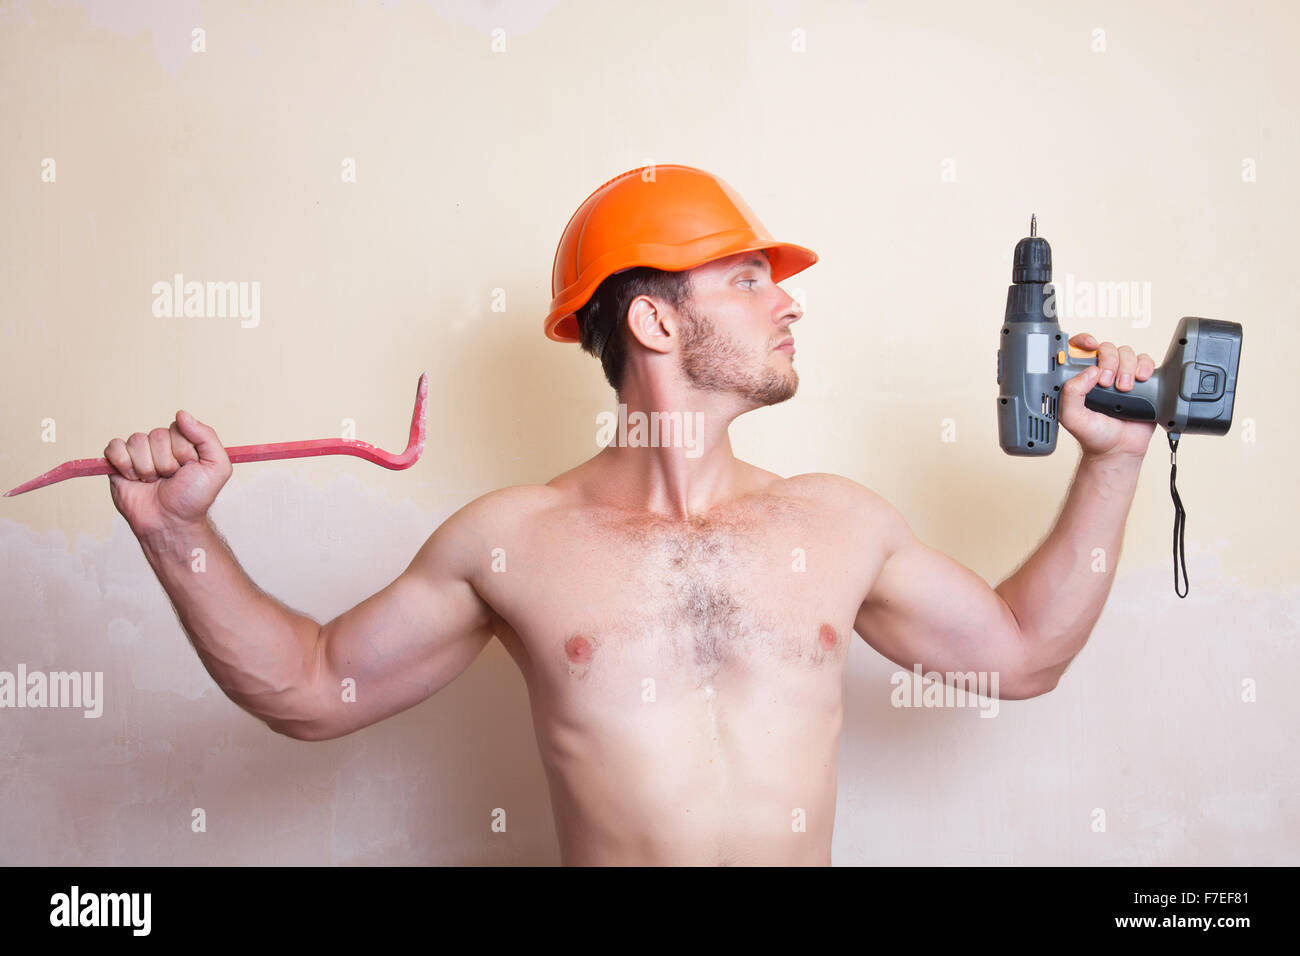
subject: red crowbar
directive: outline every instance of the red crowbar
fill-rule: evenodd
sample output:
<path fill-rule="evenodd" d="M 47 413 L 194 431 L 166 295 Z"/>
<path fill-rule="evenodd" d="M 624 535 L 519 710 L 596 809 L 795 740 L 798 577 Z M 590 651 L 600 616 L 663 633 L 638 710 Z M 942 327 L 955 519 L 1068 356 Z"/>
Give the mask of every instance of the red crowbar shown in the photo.
<path fill-rule="evenodd" d="M 350 439 L 328 439 L 235 446 L 226 449 L 230 462 L 237 463 L 333 455 L 353 455 L 392 470 L 403 470 L 414 464 L 421 457 L 426 437 L 425 409 L 428 390 L 426 371 L 419 379 L 407 449 L 399 454 L 390 453 L 364 442 Z M 3 496 L 14 496 L 70 478 L 114 474 L 117 470 L 103 458 L 89 458 L 68 461 L 7 492 Z"/>

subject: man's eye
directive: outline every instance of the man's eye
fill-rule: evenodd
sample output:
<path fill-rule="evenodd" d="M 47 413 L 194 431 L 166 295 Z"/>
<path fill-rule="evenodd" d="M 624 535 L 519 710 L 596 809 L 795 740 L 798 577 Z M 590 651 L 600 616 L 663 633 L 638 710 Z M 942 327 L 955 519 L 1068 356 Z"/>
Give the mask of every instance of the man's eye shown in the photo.
<path fill-rule="evenodd" d="M 744 282 L 757 283 L 759 280 L 750 278 L 752 279 L 744 279 L 740 281 Z"/>

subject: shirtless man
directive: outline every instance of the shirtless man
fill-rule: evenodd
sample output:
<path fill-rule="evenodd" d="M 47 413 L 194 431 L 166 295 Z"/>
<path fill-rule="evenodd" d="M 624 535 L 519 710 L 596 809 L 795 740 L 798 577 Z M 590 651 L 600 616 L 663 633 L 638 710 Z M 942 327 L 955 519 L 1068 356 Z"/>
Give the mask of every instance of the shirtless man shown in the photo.
<path fill-rule="evenodd" d="M 656 409 L 698 413 L 703 428 L 690 444 L 613 444 L 545 485 L 500 488 L 467 504 L 435 530 L 402 575 L 384 589 L 323 626 L 283 606 L 249 580 L 206 514 L 233 469 L 214 430 L 180 410 L 171 426 L 111 441 L 104 453 L 120 474 L 109 475 L 113 500 L 132 528 L 209 673 L 232 700 L 279 733 L 310 742 L 343 736 L 422 702 L 465 670 L 495 634 L 524 674 L 565 864 L 830 864 L 844 665 L 853 634 L 907 670 L 997 673 L 1000 698 L 1025 699 L 1050 691 L 1088 638 L 1109 590 L 1142 458 L 1155 425 L 1120 421 L 1086 410 L 1083 397 L 1099 378 L 1090 370 L 1066 384 L 1058 419 L 1079 441 L 1083 453 L 1061 516 L 1047 539 L 1019 570 L 995 589 L 961 564 L 919 542 L 891 504 L 853 480 L 825 473 L 784 478 L 734 457 L 727 428 L 739 414 L 793 397 L 797 387 L 791 329 L 803 310 L 773 277 L 790 271 L 789 248 L 769 241 L 756 222 L 757 242 L 675 274 L 682 284 L 643 284 L 612 297 L 587 296 L 605 310 L 603 343 L 591 307 L 583 311 L 584 345 L 599 353 L 628 415 Z M 1125 390 L 1154 373 L 1152 358 L 1080 334 L 1071 343 L 1099 351 L 1100 382 Z M 206 573 L 189 570 L 193 548 L 206 549 Z M 1106 574 L 1091 568 L 1096 546 L 1109 555 Z M 344 701 L 341 687 L 354 679 L 356 701 Z M 563 303 L 551 318 L 572 318 Z"/>

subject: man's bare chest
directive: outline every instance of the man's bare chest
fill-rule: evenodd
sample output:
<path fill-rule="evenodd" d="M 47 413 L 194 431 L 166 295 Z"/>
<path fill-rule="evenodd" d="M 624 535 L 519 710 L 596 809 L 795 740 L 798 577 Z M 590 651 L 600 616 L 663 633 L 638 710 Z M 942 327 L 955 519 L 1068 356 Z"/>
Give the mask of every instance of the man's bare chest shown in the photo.
<path fill-rule="evenodd" d="M 703 687 L 722 676 L 811 679 L 820 674 L 837 679 L 847 652 L 854 618 L 867 581 L 850 569 L 853 560 L 831 524 L 813 509 L 786 499 L 768 499 L 703 520 L 686 522 L 604 513 L 573 515 L 521 535 L 516 548 L 507 550 L 503 571 L 484 583 L 489 601 L 508 626 L 512 653 L 526 655 L 531 669 L 552 682 L 573 682 L 593 687 L 669 684 Z"/>

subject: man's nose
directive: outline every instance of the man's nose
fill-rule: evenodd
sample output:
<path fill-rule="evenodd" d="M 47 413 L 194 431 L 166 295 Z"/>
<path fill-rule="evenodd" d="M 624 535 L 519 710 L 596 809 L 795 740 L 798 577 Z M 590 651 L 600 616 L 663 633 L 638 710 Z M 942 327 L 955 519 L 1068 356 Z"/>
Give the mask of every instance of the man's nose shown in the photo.
<path fill-rule="evenodd" d="M 780 313 L 778 320 L 778 324 L 784 323 L 790 326 L 803 317 L 804 309 L 795 298 L 786 293 L 788 301 Z"/>

